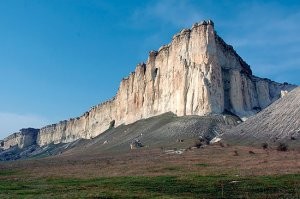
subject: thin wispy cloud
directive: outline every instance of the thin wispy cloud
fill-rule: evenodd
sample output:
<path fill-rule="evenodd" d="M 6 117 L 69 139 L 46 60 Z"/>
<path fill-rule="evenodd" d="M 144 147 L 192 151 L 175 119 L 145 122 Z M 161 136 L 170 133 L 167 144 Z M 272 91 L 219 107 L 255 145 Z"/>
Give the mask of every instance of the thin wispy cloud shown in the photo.
<path fill-rule="evenodd" d="M 36 128 L 40 128 L 50 123 L 49 122 L 49 121 L 43 117 L 35 115 L 29 114 L 18 114 L 14 113 L 0 112 L 0 139 L 2 139 L 10 134 L 18 131 L 22 128 L 26 128 L 31 127 Z"/>

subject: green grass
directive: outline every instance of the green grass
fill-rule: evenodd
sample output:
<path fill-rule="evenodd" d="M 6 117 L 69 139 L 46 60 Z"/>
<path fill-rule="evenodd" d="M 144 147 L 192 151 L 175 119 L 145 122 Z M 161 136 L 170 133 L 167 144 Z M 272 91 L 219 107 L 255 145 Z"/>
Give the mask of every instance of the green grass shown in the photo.
<path fill-rule="evenodd" d="M 32 179 L 20 176 L 19 178 L 12 177 L 10 172 L 2 171 L 0 181 L 0 198 L 223 198 L 300 198 L 300 174 L 276 176 L 237 177 L 224 175 L 212 176 L 200 176 L 196 175 L 176 176 L 168 176 L 146 177 L 139 176 L 135 177 L 119 177 L 88 179 L 58 178 L 48 178 Z"/>
<path fill-rule="evenodd" d="M 19 173 L 21 173 L 15 170 L 0 170 L 0 177 L 3 176 L 9 176 L 14 175 Z"/>
<path fill-rule="evenodd" d="M 174 166 L 171 166 L 163 168 L 163 171 L 172 171 L 170 172 L 175 171 L 180 171 L 183 169 L 180 167 Z"/>
<path fill-rule="evenodd" d="M 200 167 L 208 167 L 209 165 L 205 163 L 197 163 L 199 164 L 195 164 L 195 166 Z"/>

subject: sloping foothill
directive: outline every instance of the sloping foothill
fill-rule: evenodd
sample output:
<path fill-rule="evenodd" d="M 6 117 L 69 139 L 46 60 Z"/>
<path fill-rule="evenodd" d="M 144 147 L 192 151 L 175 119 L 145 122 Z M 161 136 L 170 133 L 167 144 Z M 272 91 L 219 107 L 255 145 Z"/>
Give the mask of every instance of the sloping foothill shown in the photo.
<path fill-rule="evenodd" d="M 300 87 L 298 87 L 293 90 L 285 95 L 257 114 L 251 117 L 246 121 L 227 131 L 222 137 L 227 142 L 232 144 L 257 146 L 278 148 L 279 150 L 296 149 L 300 149 Z"/>
<path fill-rule="evenodd" d="M 45 157 L 53 155 L 58 155 L 63 153 L 72 154 L 97 153 L 120 153 L 127 152 L 131 150 L 143 147 L 144 148 L 163 148 L 167 149 L 197 147 L 208 144 L 212 139 L 219 135 L 224 133 L 228 129 L 237 124 L 241 121 L 238 117 L 231 115 L 219 115 L 215 114 L 207 116 L 185 116 L 179 117 L 172 113 L 166 113 L 161 115 L 137 121 L 137 122 L 127 125 L 121 125 L 116 128 L 112 127 L 95 138 L 86 140 L 82 139 L 68 143 L 50 144 L 42 147 L 34 145 L 21 149 L 16 146 L 4 151 L 0 152 L 0 160 L 13 160 L 29 158 L 36 158 Z"/>

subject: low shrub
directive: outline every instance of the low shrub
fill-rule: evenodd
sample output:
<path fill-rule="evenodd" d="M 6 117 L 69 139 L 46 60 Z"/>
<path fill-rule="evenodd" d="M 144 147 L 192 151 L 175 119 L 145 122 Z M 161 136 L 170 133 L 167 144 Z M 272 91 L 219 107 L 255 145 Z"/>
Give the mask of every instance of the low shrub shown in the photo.
<path fill-rule="evenodd" d="M 234 156 L 239 156 L 238 151 L 236 150 L 234 150 Z"/>
<path fill-rule="evenodd" d="M 221 147 L 225 147 L 224 143 L 223 142 L 219 142 L 219 146 Z"/>
<path fill-rule="evenodd" d="M 277 148 L 278 151 L 287 151 L 288 149 L 288 145 L 284 143 L 279 143 L 278 147 Z"/>
<path fill-rule="evenodd" d="M 267 149 L 268 147 L 268 143 L 262 143 L 262 147 L 263 149 Z"/>
<path fill-rule="evenodd" d="M 291 136 L 291 140 L 295 140 L 297 139 L 293 136 Z"/>
<path fill-rule="evenodd" d="M 199 148 L 203 145 L 201 141 L 199 140 L 197 140 L 195 141 L 193 146 L 197 148 Z"/>

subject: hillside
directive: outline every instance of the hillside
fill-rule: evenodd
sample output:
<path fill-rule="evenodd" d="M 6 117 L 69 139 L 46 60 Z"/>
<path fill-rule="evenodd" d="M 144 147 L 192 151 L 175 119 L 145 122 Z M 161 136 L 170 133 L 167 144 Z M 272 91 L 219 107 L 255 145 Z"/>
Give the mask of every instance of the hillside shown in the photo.
<path fill-rule="evenodd" d="M 222 137 L 232 143 L 239 144 L 245 144 L 260 145 L 265 142 L 271 145 L 278 145 L 279 142 L 283 143 L 287 143 L 291 147 L 300 148 L 300 86 L 295 89 L 287 94 L 282 98 L 278 100 L 262 111 L 256 115 L 252 116 L 246 121 L 240 124 L 232 129 L 227 133 Z"/>
<path fill-rule="evenodd" d="M 229 115 L 193 116 L 186 116 L 178 117 L 171 113 L 166 113 L 161 115 L 138 121 L 128 125 L 121 125 L 115 128 L 113 127 L 93 139 L 83 140 L 83 139 L 68 143 L 52 144 L 41 147 L 37 145 L 32 145 L 21 149 L 18 147 L 13 147 L 0 153 L 0 160 L 12 160 L 39 157 L 44 157 L 52 155 L 65 154 L 82 154 L 81 157 L 85 154 L 98 153 L 122 153 L 130 151 L 131 144 L 135 145 L 139 143 L 145 148 L 180 148 L 185 149 L 194 146 L 196 141 L 203 140 L 204 144 L 216 136 L 223 133 L 228 129 L 237 124 L 240 118 Z"/>

